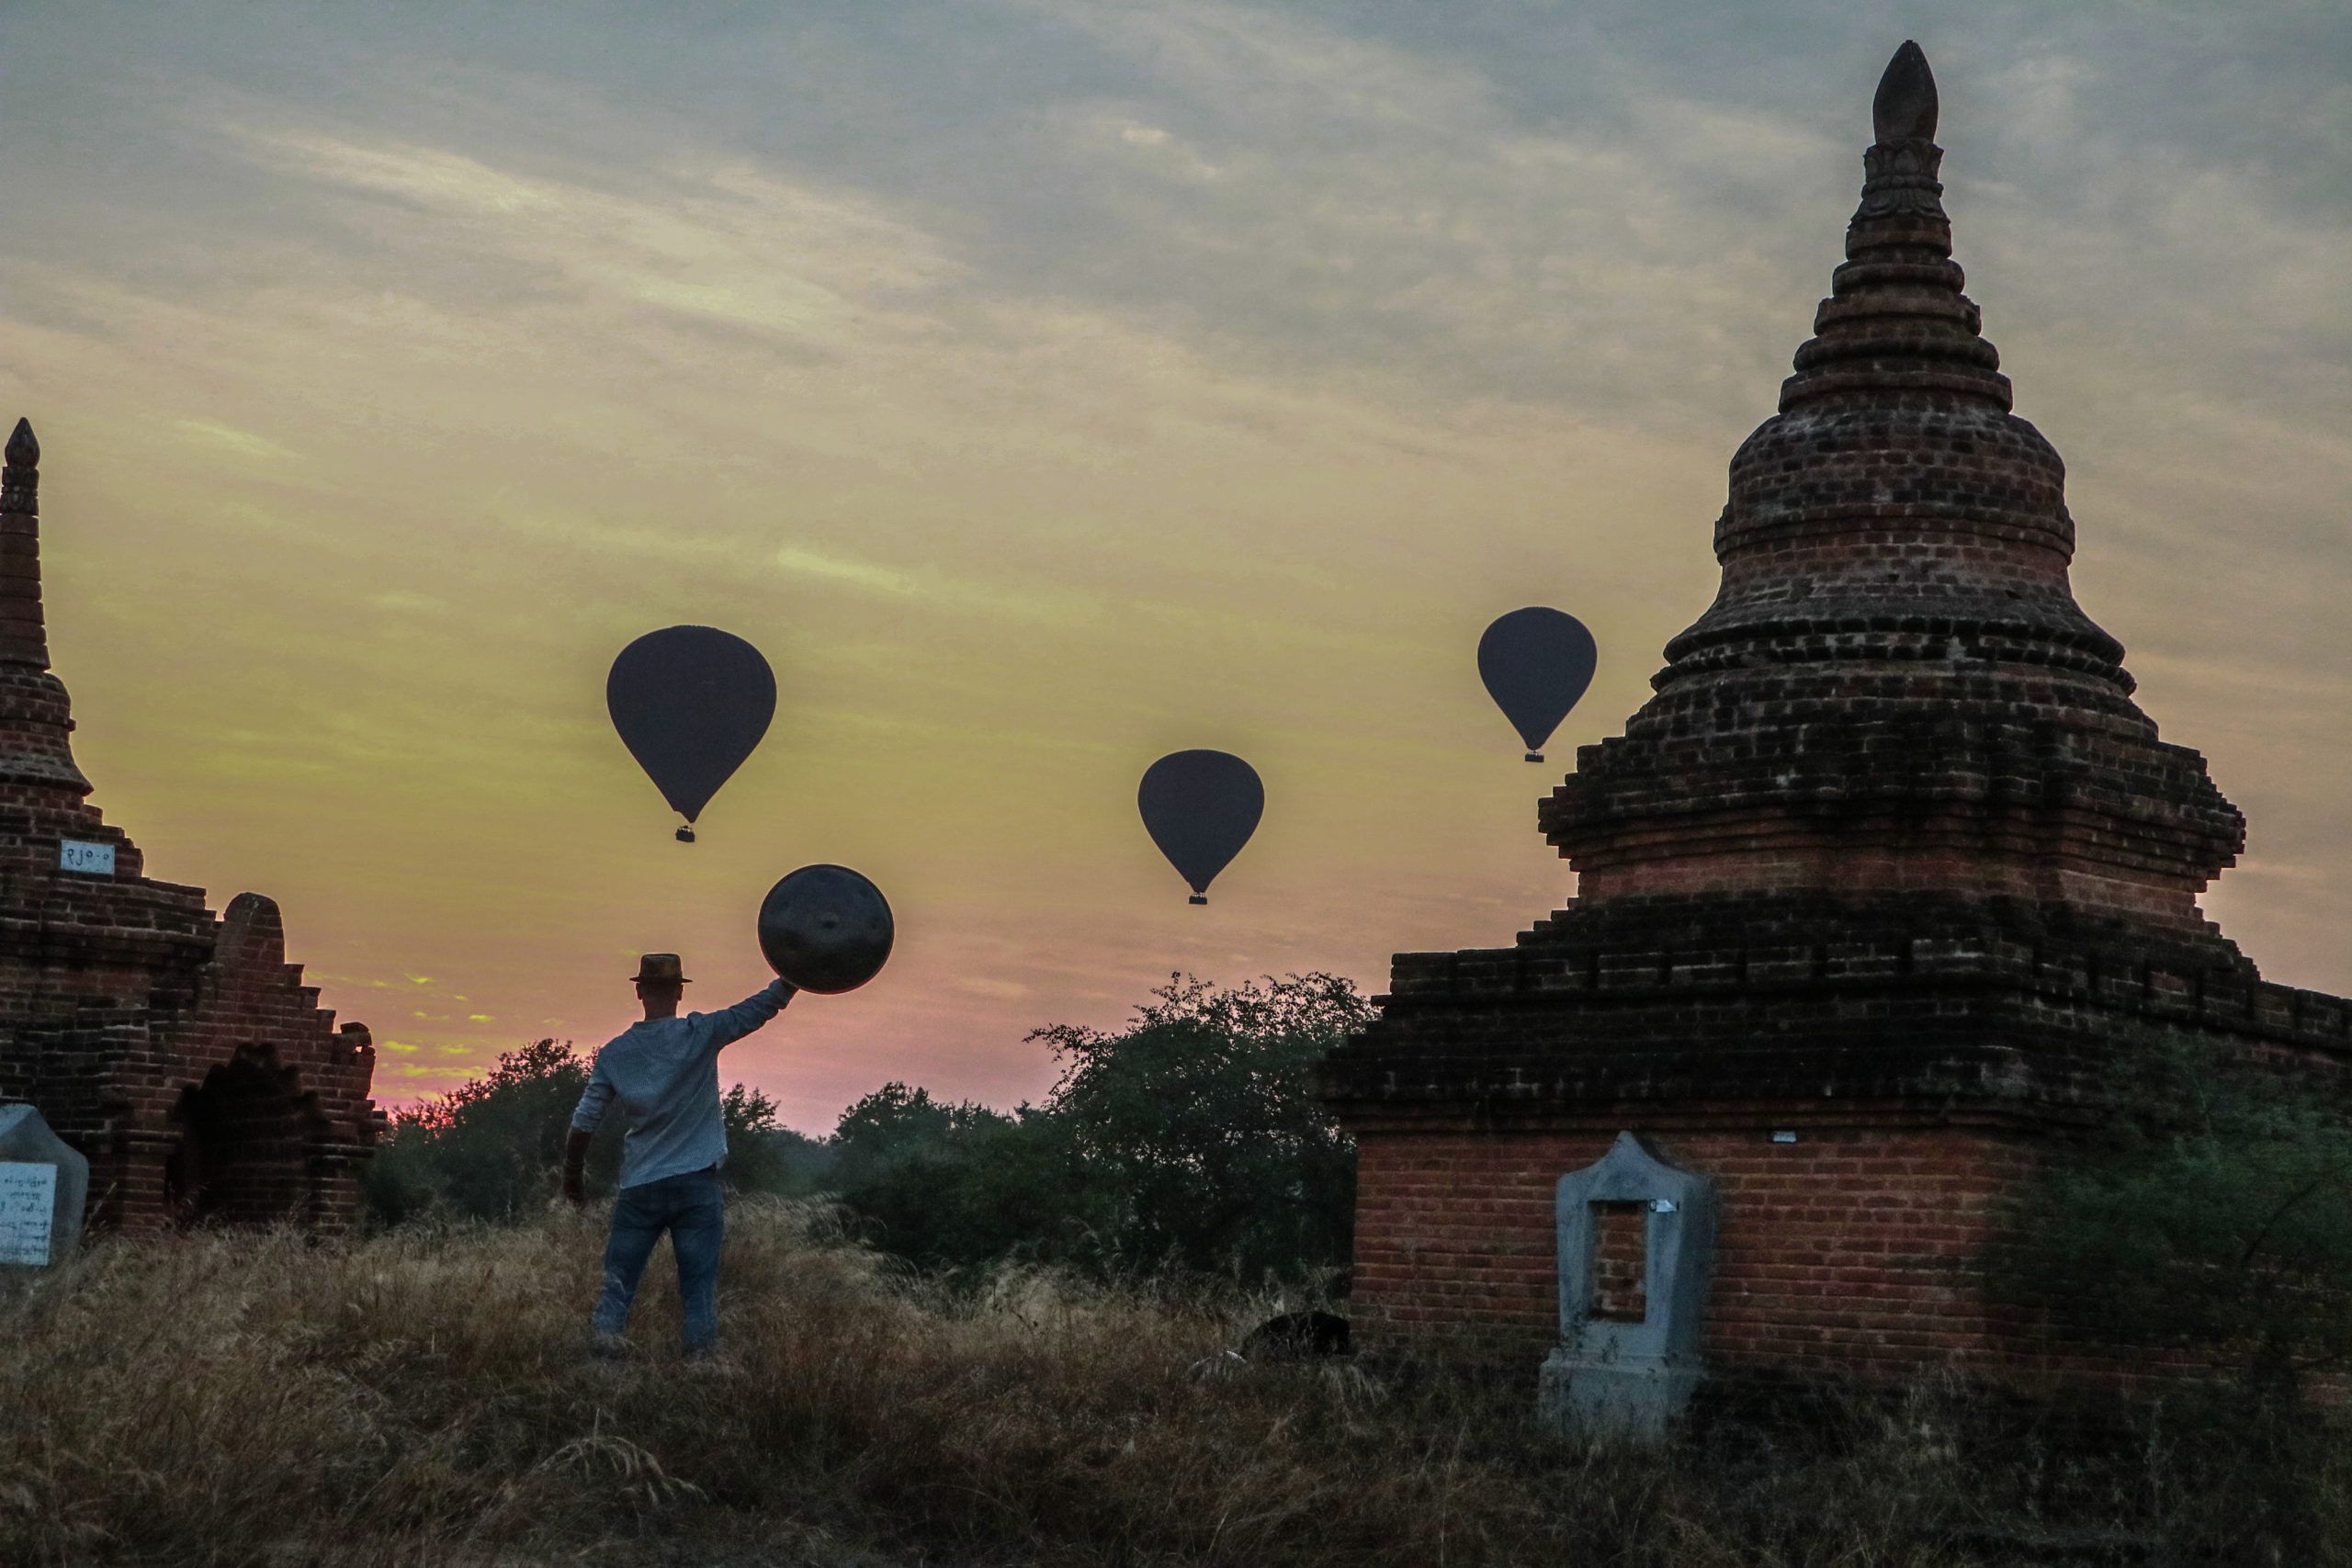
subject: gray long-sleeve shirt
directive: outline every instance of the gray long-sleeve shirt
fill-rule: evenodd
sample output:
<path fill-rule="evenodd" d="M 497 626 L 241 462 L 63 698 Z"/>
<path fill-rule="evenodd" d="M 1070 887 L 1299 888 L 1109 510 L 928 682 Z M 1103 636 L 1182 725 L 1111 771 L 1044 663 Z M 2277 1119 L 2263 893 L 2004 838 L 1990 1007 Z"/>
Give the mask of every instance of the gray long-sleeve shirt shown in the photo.
<path fill-rule="evenodd" d="M 712 1166 L 725 1157 L 726 1143 L 717 1066 L 719 1049 L 759 1029 L 783 1008 L 793 993 L 782 980 L 722 1011 L 639 1021 L 605 1045 L 596 1055 L 590 1080 L 571 1120 L 574 1129 L 594 1131 L 616 1099 L 627 1119 L 620 1187 L 632 1187 Z"/>

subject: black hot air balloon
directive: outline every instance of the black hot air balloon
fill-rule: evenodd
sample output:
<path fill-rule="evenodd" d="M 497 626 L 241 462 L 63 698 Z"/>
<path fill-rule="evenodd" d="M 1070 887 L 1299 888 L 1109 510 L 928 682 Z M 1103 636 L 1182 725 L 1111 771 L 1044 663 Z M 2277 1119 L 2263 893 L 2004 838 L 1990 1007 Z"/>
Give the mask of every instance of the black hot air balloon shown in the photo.
<path fill-rule="evenodd" d="M 1248 762 L 1228 753 L 1207 749 L 1178 751 L 1158 760 L 1145 773 L 1138 787 L 1137 805 L 1150 838 L 1192 888 L 1191 904 L 1205 904 L 1208 885 L 1250 840 L 1262 815 L 1265 795 L 1260 777 Z"/>
<path fill-rule="evenodd" d="M 1481 637 L 1476 656 L 1478 671 L 1489 694 L 1526 743 L 1526 761 L 1542 762 L 1542 746 L 1589 686 L 1596 667 L 1597 649 L 1589 631 L 1573 616 L 1549 607 L 1528 607 L 1506 614 L 1493 622 Z"/>
<path fill-rule="evenodd" d="M 606 694 L 612 722 L 626 746 L 668 802 L 690 824 L 676 830 L 679 840 L 694 841 L 693 823 L 703 807 L 761 741 L 774 715 L 777 689 L 768 663 L 752 644 L 725 631 L 700 626 L 676 626 L 640 636 L 619 653 L 608 674 Z"/>

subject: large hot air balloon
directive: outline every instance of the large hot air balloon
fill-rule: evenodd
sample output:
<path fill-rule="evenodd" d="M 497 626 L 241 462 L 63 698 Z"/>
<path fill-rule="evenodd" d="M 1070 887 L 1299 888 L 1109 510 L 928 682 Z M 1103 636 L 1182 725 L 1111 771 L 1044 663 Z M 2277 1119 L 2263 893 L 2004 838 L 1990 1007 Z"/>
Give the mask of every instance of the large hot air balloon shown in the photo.
<path fill-rule="evenodd" d="M 1209 884 L 1249 841 L 1263 813 L 1264 793 L 1259 775 L 1246 761 L 1227 752 L 1192 749 L 1160 758 L 1145 773 L 1138 789 L 1138 807 L 1151 839 L 1192 888 L 1191 904 L 1204 905 Z"/>
<path fill-rule="evenodd" d="M 608 674 L 606 694 L 612 722 L 626 746 L 671 806 L 687 821 L 675 834 L 683 841 L 694 841 L 692 824 L 714 795 L 758 745 L 774 716 L 777 688 L 769 665 L 752 643 L 707 626 L 676 626 L 640 636 L 619 653 Z"/>
<path fill-rule="evenodd" d="M 895 923 L 888 902 L 871 881 L 849 867 L 821 863 L 801 867 L 778 881 L 766 895 L 758 915 L 758 936 L 764 958 L 777 974 L 798 989 L 817 994 L 839 994 L 864 985 L 877 974 L 892 951 Z"/>
<path fill-rule="evenodd" d="M 1548 607 L 1527 607 L 1501 615 L 1486 629 L 1477 647 L 1476 665 L 1487 690 L 1525 742 L 1527 761 L 1543 761 L 1542 746 L 1589 686 L 1596 667 L 1597 650 L 1589 631 L 1573 616 Z"/>

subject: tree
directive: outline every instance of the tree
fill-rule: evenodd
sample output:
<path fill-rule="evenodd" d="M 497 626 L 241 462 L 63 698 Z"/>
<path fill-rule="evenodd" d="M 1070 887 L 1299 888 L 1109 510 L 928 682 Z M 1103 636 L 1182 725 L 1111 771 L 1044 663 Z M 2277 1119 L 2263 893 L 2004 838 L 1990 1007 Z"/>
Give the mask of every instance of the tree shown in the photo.
<path fill-rule="evenodd" d="M 1218 989 L 1193 976 L 1172 974 L 1125 1030 L 1111 1034 L 1067 1023 L 1040 1029 L 1029 1037 L 1050 1046 L 1064 1068 L 1045 1109 L 1104 1213 L 1109 1254 L 1127 1263 L 1291 1276 L 1347 1262 L 1352 1235 L 1354 1147 L 1313 1093 L 1312 1067 L 1327 1052 L 1371 1021 L 1374 1009 L 1345 977 L 1317 973 Z"/>

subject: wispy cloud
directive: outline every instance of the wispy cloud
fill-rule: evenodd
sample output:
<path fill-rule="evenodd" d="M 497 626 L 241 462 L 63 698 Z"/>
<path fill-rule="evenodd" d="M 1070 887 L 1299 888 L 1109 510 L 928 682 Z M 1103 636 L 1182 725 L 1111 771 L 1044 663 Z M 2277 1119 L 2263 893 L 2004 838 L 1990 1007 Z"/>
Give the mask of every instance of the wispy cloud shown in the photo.
<path fill-rule="evenodd" d="M 440 242 L 505 260 L 523 288 L 552 291 L 568 306 L 605 299 L 817 346 L 842 348 L 886 326 L 906 331 L 920 319 L 888 315 L 877 303 L 893 296 L 918 295 L 953 279 L 956 270 L 927 235 L 851 197 L 823 192 L 741 166 L 659 167 L 630 171 L 630 194 L 509 173 L 453 149 L 397 141 L 362 143 L 302 130 L 229 126 L 223 130 L 263 165 L 396 202 L 386 213 L 355 213 L 354 220 L 380 233 L 389 222 L 437 221 Z"/>
<path fill-rule="evenodd" d="M 182 419 L 175 422 L 175 428 L 186 438 L 248 458 L 258 460 L 283 460 L 295 456 L 285 447 L 263 436 L 214 421 L 200 419 Z"/>

